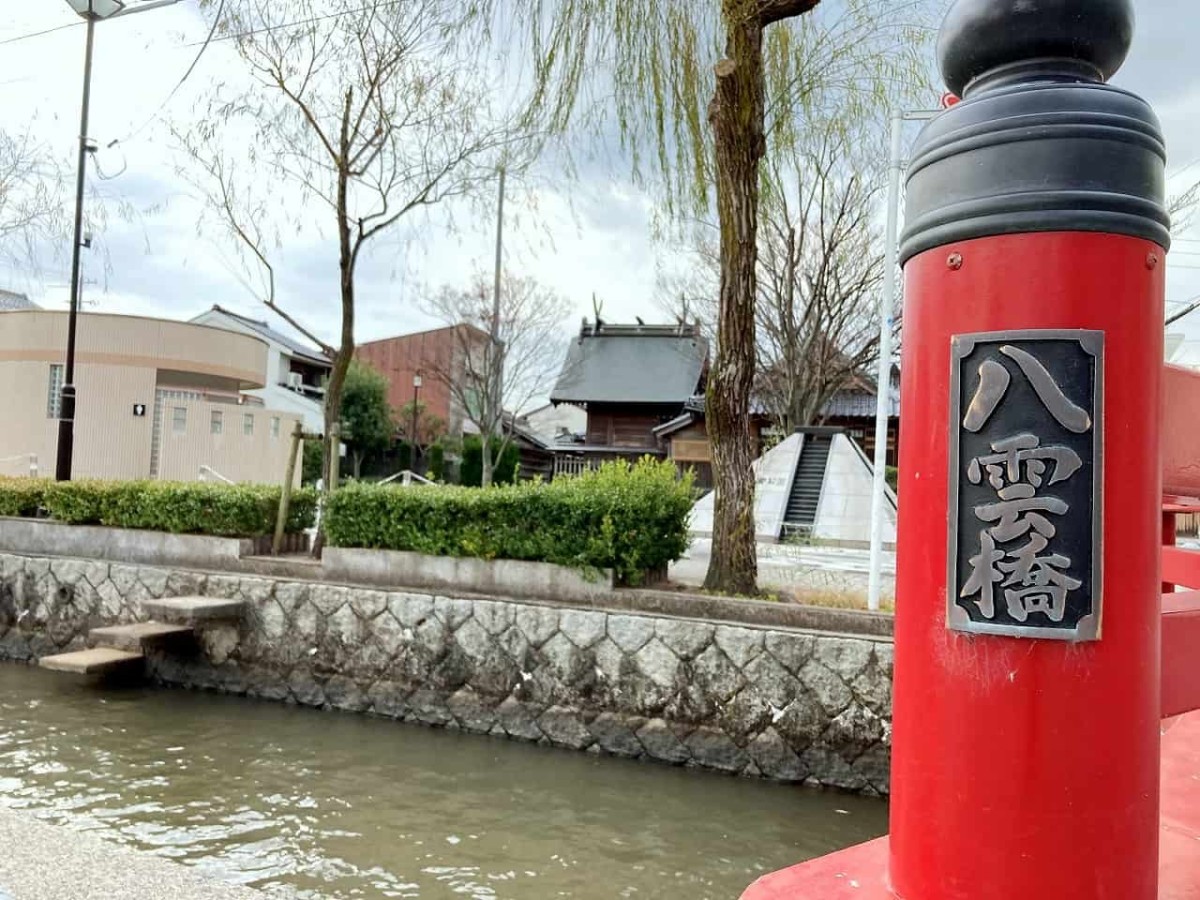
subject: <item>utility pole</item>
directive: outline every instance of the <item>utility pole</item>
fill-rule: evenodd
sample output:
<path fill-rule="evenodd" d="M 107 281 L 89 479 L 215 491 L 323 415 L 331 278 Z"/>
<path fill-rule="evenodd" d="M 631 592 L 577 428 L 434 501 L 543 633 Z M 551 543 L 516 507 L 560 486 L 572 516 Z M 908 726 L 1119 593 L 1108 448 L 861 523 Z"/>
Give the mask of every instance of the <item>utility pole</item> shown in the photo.
<path fill-rule="evenodd" d="M 493 308 L 491 328 L 493 341 L 498 340 L 499 328 L 502 273 L 503 234 L 506 179 L 506 167 L 502 164 L 499 169 L 498 208 L 497 217 L 494 272 Z"/>
<path fill-rule="evenodd" d="M 498 205 L 497 213 L 492 315 L 491 319 L 488 374 L 489 380 L 489 418 L 493 419 L 495 429 L 502 428 L 503 411 L 502 407 L 503 399 L 502 381 L 504 368 L 502 344 L 500 338 L 504 212 L 506 180 L 506 166 L 502 163 L 499 168 Z M 481 435 L 483 443 L 481 450 L 484 464 L 485 486 L 490 484 L 493 467 L 491 456 L 491 441 L 494 431 Z"/>
<path fill-rule="evenodd" d="M 493 411 L 502 403 L 501 381 L 503 369 L 503 363 L 500 338 L 501 298 L 502 287 L 504 210 L 506 187 L 506 168 L 502 164 L 499 170 L 498 206 L 496 230 L 496 240 L 494 270 L 493 305 L 491 329 L 492 352 L 494 367 L 492 380 L 493 399 Z"/>

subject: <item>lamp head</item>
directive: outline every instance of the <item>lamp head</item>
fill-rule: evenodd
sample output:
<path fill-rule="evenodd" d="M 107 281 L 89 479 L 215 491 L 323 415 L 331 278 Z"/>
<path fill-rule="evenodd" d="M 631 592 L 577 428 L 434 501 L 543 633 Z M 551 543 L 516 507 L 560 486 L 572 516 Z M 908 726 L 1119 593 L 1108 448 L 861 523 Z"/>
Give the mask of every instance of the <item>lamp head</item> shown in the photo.
<path fill-rule="evenodd" d="M 123 11 L 125 7 L 125 0 L 65 0 L 68 4 L 77 14 L 86 19 L 105 19 Z"/>

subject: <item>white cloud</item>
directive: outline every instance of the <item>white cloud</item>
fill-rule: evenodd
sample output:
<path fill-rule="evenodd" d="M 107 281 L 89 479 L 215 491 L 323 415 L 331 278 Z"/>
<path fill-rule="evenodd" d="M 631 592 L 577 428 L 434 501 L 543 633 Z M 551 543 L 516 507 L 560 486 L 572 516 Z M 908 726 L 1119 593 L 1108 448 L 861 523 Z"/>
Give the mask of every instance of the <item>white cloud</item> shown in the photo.
<path fill-rule="evenodd" d="M 84 257 L 88 275 L 100 283 L 87 286 L 86 295 L 102 310 L 183 317 L 217 302 L 258 313 L 253 297 L 236 277 L 235 253 L 213 223 L 196 232 L 202 206 L 176 172 L 177 161 L 163 119 L 137 131 L 156 112 L 195 55 L 206 28 L 192 0 L 178 5 L 98 25 L 91 133 L 103 147 L 97 159 L 104 173 L 124 173 L 100 184 L 102 190 L 150 212 L 134 220 L 112 219 L 103 238 L 110 268 L 105 274 L 99 254 Z M 607 318 L 662 318 L 654 302 L 656 248 L 651 239 L 652 199 L 631 185 L 618 158 L 605 175 L 556 184 L 550 162 L 529 190 L 514 184 L 507 217 L 506 264 L 555 287 L 572 301 L 575 319 L 590 313 L 592 292 L 602 297 Z M 467 281 L 473 271 L 492 267 L 494 222 L 474 209 L 454 208 L 433 213 L 374 249 L 362 266 L 358 339 L 370 339 L 429 326 L 417 303 L 423 287 Z M 1148 0 L 1140 5 L 1143 31 L 1119 82 L 1144 93 L 1160 111 L 1172 150 L 1172 171 L 1200 156 L 1200 72 L 1193 64 L 1194 47 L 1200 43 L 1200 12 L 1190 0 Z M 71 160 L 78 121 L 84 28 L 72 28 L 0 46 L 1 128 L 31 130 Z M 281 254 L 281 291 L 294 310 L 327 336 L 337 331 L 336 268 L 332 247 L 315 233 L 289 239 Z M 211 46 L 190 80 L 167 107 L 166 114 L 183 123 L 219 81 L 238 71 L 239 61 L 227 42 Z M 27 291 L 50 306 L 65 304 L 68 269 L 66 250 L 40 274 L 0 269 L 0 285 Z M 72 23 L 76 19 L 63 0 L 40 0 L 8 10 L 0 40 Z M 1200 228 L 1192 228 L 1171 257 L 1168 284 L 1173 305 L 1200 293 Z M 1187 332 L 1200 339 L 1199 313 L 1186 323 Z M 1200 179 L 1200 162 L 1185 175 Z M 109 140 L 128 138 L 109 150 Z"/>

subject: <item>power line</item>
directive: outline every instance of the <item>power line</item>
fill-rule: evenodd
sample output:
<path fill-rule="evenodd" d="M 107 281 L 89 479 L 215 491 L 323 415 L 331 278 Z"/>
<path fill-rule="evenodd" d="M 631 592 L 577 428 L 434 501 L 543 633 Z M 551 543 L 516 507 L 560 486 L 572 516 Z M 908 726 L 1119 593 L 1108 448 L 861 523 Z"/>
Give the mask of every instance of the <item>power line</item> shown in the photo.
<path fill-rule="evenodd" d="M 387 0 L 387 2 L 374 3 L 355 9 L 345 10 L 295 21 L 211 38 L 212 42 L 231 40 L 298 26 L 334 19 L 365 12 L 382 7 L 395 7 L 406 0 Z M 189 44 L 181 45 L 186 48 L 209 43 L 210 41 L 202 42 L 198 41 Z"/>
<path fill-rule="evenodd" d="M 1185 317 L 1200 307 L 1200 297 L 1196 297 L 1189 301 L 1185 301 L 1186 306 L 1183 310 L 1174 313 L 1166 317 L 1163 325 L 1168 326 Z"/>
<path fill-rule="evenodd" d="M 53 33 L 85 24 L 82 20 L 68 23 L 47 29 L 10 38 L 0 40 L 0 45 L 6 45 Z"/>
<path fill-rule="evenodd" d="M 109 148 L 121 143 L 127 142 L 137 137 L 160 117 L 165 109 L 195 70 L 204 54 L 212 42 L 225 7 L 227 0 L 221 0 L 220 6 L 215 14 L 212 25 L 206 38 L 201 44 L 200 49 L 185 72 L 149 118 L 125 137 L 114 140 L 108 144 Z"/>
<path fill-rule="evenodd" d="M 1168 179 L 1176 178 L 1180 176 L 1184 173 L 1198 164 L 1200 164 L 1200 157 L 1196 157 L 1173 174 L 1168 174 Z"/>

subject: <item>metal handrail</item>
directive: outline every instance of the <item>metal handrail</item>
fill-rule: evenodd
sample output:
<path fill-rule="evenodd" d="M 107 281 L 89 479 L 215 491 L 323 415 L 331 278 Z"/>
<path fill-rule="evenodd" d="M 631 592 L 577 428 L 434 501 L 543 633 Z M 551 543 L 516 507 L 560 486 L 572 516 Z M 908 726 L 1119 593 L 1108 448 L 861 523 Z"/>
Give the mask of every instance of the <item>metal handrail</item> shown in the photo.
<path fill-rule="evenodd" d="M 210 466 L 202 464 L 199 468 L 199 480 L 204 483 L 208 480 L 206 475 L 217 479 L 222 482 L 229 485 L 236 485 L 236 482 L 224 476 L 215 470 Z"/>
<path fill-rule="evenodd" d="M 399 472 L 379 482 L 380 486 L 388 484 L 400 479 L 402 486 L 410 486 L 414 482 L 425 485 L 434 485 L 438 484 L 407 469 Z"/>
<path fill-rule="evenodd" d="M 27 454 L 20 454 L 11 457 L 0 459 L 0 464 L 14 462 L 28 461 L 29 467 L 29 477 L 33 478 L 37 478 L 39 474 L 38 458 L 36 454 L 31 453 Z"/>

